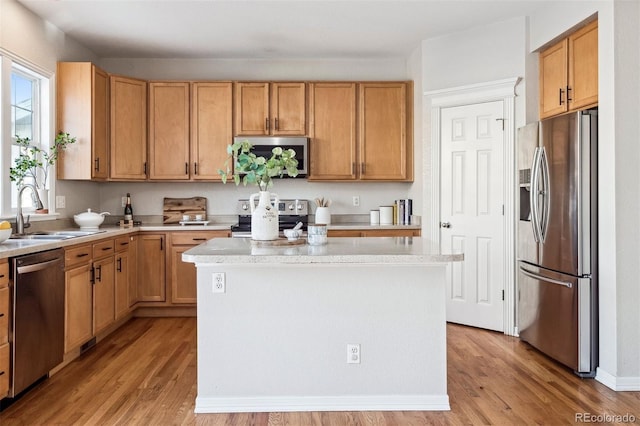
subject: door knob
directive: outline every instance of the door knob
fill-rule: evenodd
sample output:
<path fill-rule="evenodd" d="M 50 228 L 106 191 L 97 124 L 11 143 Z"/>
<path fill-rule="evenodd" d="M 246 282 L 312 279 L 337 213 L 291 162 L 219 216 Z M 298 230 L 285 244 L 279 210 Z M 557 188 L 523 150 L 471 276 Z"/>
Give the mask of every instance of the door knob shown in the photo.
<path fill-rule="evenodd" d="M 441 222 L 440 226 L 443 228 L 450 228 L 451 226 L 452 225 L 448 222 Z"/>

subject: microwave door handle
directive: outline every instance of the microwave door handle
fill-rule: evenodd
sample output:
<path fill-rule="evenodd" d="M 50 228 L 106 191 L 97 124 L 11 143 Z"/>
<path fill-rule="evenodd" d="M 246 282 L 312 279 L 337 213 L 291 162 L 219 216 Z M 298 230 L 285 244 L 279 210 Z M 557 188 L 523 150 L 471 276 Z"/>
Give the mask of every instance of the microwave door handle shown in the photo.
<path fill-rule="evenodd" d="M 538 218 L 539 220 L 538 205 L 538 190 L 539 168 L 539 158 L 540 148 L 536 147 L 534 151 L 529 195 L 530 199 L 531 213 L 531 221 L 534 239 L 536 243 L 540 242 L 539 229 L 539 225 Z"/>

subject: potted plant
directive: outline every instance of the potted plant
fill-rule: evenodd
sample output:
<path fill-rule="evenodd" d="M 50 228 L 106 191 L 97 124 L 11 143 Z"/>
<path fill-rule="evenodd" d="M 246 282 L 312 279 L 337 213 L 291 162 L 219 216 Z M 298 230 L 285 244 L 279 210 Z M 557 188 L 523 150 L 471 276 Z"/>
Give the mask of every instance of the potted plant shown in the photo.
<path fill-rule="evenodd" d="M 271 199 L 275 198 L 275 206 L 278 206 L 278 199 L 276 194 L 271 194 L 266 190 L 273 185 L 272 179 L 277 176 L 282 177 L 286 174 L 292 178 L 298 175 L 297 162 L 294 149 L 283 149 L 279 147 L 273 148 L 271 158 L 256 155 L 250 151 L 254 146 L 247 140 L 228 145 L 227 152 L 229 156 L 226 162 L 226 170 L 218 170 L 224 184 L 231 175 L 236 185 L 243 183 L 243 185 L 254 184 L 259 187 L 260 192 L 250 196 L 250 203 L 252 216 L 251 221 L 252 240 L 274 240 L 278 238 L 278 210 L 273 208 Z M 258 206 L 254 205 L 255 196 L 259 196 Z"/>
<path fill-rule="evenodd" d="M 68 145 L 76 142 L 76 138 L 69 135 L 69 133 L 59 132 L 54 139 L 54 144 L 46 150 L 32 144 L 29 137 L 22 138 L 16 135 L 16 143 L 19 147 L 20 151 L 14 162 L 14 167 L 10 167 L 10 180 L 17 183 L 16 184 L 19 189 L 24 183 L 25 178 L 32 178 L 34 187 L 41 193 L 38 196 L 44 204 L 46 210 L 48 201 L 47 186 L 47 182 L 50 167 L 55 164 L 61 151 Z"/>

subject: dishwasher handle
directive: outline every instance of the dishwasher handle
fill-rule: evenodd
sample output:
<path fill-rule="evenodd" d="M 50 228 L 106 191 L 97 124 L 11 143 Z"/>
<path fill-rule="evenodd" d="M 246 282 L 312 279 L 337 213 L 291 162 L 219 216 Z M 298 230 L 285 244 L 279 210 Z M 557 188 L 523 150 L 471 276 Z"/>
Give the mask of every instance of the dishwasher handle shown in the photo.
<path fill-rule="evenodd" d="M 45 269 L 53 264 L 57 263 L 62 261 L 62 258 L 58 258 L 52 260 L 34 264 L 22 266 L 17 266 L 17 272 L 21 274 L 23 273 L 27 273 L 39 271 Z"/>

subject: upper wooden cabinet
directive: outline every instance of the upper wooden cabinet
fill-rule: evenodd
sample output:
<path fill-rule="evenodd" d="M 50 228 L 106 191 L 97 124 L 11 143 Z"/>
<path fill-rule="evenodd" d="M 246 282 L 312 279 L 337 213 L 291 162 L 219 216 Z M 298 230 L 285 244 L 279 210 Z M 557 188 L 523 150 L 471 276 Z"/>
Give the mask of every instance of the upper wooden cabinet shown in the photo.
<path fill-rule="evenodd" d="M 232 142 L 232 82 L 200 82 L 191 84 L 187 82 L 152 82 L 149 86 L 149 154 L 149 178 L 153 180 L 219 180 L 218 169 L 222 168 L 227 155 L 226 146 Z"/>
<path fill-rule="evenodd" d="M 302 82 L 236 82 L 235 87 L 235 134 L 240 135 L 306 135 L 306 84 Z"/>
<path fill-rule="evenodd" d="M 189 83 L 178 82 L 162 83 L 151 82 L 149 86 L 149 179 L 185 180 L 189 179 L 190 93 Z"/>
<path fill-rule="evenodd" d="M 598 101 L 598 22 L 594 21 L 552 46 L 540 52 L 540 118 L 546 118 L 569 111 L 577 110 L 596 105 Z"/>
<path fill-rule="evenodd" d="M 357 180 L 356 168 L 357 158 L 356 120 L 356 83 L 310 83 L 309 88 L 309 135 L 311 139 L 310 148 L 310 169 L 309 180 Z"/>
<path fill-rule="evenodd" d="M 110 76 L 111 105 L 110 103 L 111 119 L 110 126 L 111 130 L 110 147 L 110 178 L 114 180 L 144 180 L 147 176 L 147 85 L 146 81 L 118 76 Z"/>
<path fill-rule="evenodd" d="M 56 110 L 56 133 L 60 131 L 66 132 L 77 139 L 75 143 L 68 146 L 61 152 L 57 165 L 57 179 L 90 180 L 104 180 L 108 179 L 109 163 L 108 149 L 109 139 L 109 76 L 105 72 L 89 62 L 58 62 L 57 67 L 56 83 L 57 87 Z"/>
<path fill-rule="evenodd" d="M 310 83 L 309 93 L 310 172 L 309 180 L 324 181 L 363 180 L 390 181 L 411 181 L 413 177 L 412 102 L 412 82 L 330 83 Z"/>

